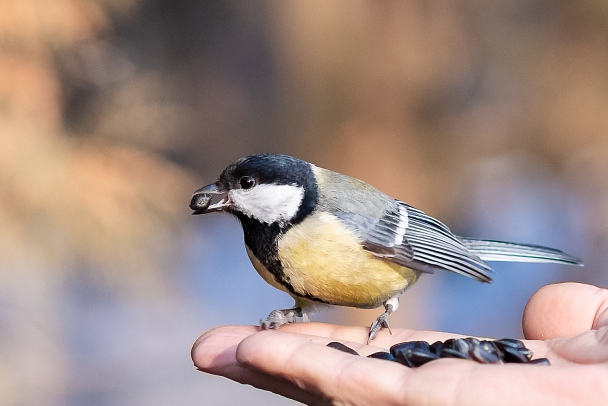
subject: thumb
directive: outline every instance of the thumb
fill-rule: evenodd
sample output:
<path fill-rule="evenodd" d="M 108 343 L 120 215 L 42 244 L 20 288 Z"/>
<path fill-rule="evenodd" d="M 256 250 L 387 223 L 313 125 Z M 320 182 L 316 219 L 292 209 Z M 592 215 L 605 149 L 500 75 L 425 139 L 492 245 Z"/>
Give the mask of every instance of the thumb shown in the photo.
<path fill-rule="evenodd" d="M 524 336 L 528 339 L 536 339 L 545 340 L 549 339 L 574 336 L 593 329 L 608 325 L 608 290 L 599 288 L 595 286 L 577 283 L 559 283 L 545 286 L 538 290 L 530 299 L 525 308 L 522 321 Z"/>

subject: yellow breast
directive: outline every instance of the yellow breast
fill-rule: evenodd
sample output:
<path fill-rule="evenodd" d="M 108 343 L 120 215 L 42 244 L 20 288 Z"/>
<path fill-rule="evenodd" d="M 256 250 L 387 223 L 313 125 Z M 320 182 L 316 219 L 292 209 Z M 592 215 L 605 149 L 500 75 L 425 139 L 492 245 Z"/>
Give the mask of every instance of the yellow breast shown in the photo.
<path fill-rule="evenodd" d="M 280 238 L 278 245 L 279 258 L 283 266 L 283 272 L 296 292 L 313 296 L 331 304 L 364 308 L 374 308 L 379 306 L 387 299 L 401 292 L 416 281 L 419 274 L 412 270 L 375 256 L 363 248 L 355 235 L 343 227 L 335 216 L 325 213 L 315 213 L 299 225 L 295 226 Z M 264 279 L 272 285 L 283 290 L 269 275 L 264 275 L 258 270 Z"/>

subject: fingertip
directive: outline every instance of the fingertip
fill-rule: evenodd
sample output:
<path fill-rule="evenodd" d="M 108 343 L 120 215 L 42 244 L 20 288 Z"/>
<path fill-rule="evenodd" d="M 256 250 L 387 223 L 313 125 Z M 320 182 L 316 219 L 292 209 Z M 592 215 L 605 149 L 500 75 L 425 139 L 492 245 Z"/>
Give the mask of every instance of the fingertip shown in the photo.
<path fill-rule="evenodd" d="M 608 316 L 602 316 L 608 302 L 608 291 L 591 285 L 570 282 L 542 286 L 530 299 L 525 307 L 522 322 L 522 329 L 526 338 L 543 340 L 573 336 L 595 328 Z"/>
<path fill-rule="evenodd" d="M 206 331 L 197 338 L 193 344 L 191 350 L 191 358 L 196 368 L 200 370 L 204 370 L 207 367 L 206 362 L 207 358 L 208 360 L 207 353 L 208 348 L 204 344 L 214 337 L 213 336 L 218 328 L 216 327 Z"/>
<path fill-rule="evenodd" d="M 235 354 L 238 344 L 246 337 L 254 333 L 257 329 L 253 326 L 219 326 L 206 331 L 194 342 L 191 351 L 191 358 L 196 368 L 204 372 L 214 373 L 219 370 L 227 366 L 235 363 Z"/>

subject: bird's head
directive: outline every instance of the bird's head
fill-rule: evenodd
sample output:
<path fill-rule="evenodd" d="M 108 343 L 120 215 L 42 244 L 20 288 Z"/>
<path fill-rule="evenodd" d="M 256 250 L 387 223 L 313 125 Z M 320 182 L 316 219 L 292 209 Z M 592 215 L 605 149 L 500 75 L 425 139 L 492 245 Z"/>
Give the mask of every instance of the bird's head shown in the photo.
<path fill-rule="evenodd" d="M 318 194 L 313 165 L 287 155 L 263 154 L 242 158 L 230 165 L 222 172 L 217 181 L 201 188 L 194 192 L 190 204 L 193 214 L 203 214 L 215 212 L 224 212 L 232 214 L 241 219 L 245 217 L 255 220 L 263 224 L 276 224 L 283 225 L 297 223 L 313 211 L 318 201 Z M 211 204 L 214 196 L 222 196 L 218 202 Z"/>

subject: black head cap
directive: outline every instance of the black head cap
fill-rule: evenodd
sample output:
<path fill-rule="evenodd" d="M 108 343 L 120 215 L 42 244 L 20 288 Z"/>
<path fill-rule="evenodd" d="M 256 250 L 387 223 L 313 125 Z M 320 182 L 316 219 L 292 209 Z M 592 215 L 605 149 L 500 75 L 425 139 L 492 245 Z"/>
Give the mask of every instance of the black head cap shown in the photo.
<path fill-rule="evenodd" d="M 253 177 L 258 183 L 275 184 L 286 184 L 300 186 L 304 186 L 308 178 L 312 174 L 310 166 L 307 162 L 295 158 L 288 155 L 272 154 L 262 154 L 258 155 L 251 155 L 240 159 L 226 168 L 220 176 L 220 182 L 226 182 L 225 186 L 235 186 L 242 177 L 247 176 Z"/>

